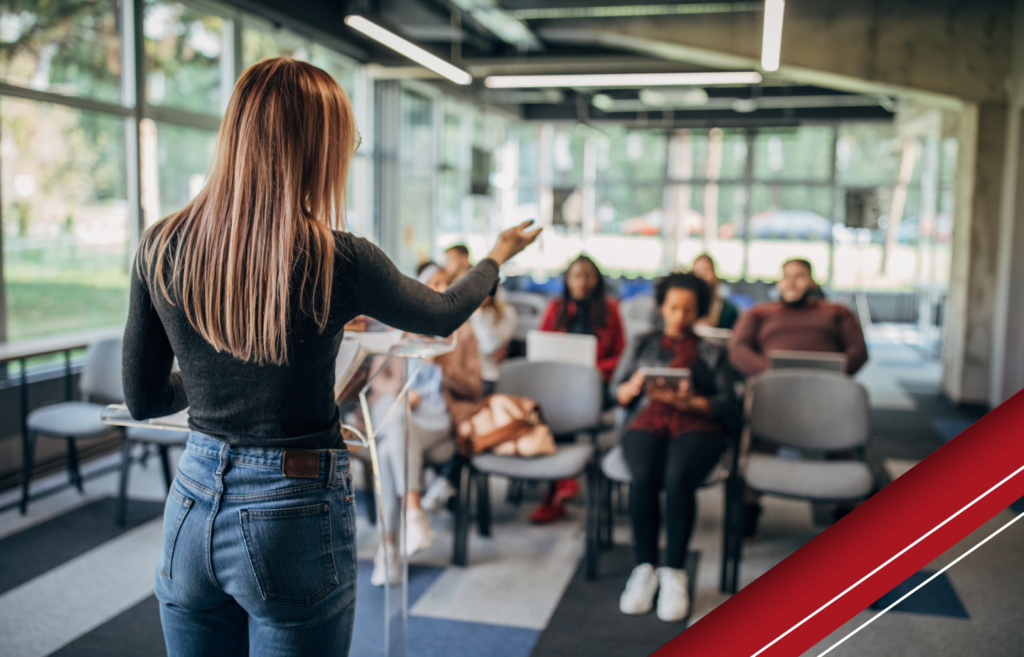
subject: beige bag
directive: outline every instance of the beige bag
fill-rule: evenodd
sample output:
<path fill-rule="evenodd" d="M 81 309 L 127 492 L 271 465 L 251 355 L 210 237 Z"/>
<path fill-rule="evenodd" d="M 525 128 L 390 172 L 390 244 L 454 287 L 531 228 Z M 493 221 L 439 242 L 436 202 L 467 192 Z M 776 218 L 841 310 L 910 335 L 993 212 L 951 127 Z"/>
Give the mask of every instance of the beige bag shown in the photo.
<path fill-rule="evenodd" d="M 505 455 L 534 456 L 555 453 L 555 442 L 549 428 L 543 424 L 537 404 L 528 398 L 494 393 L 481 401 L 471 416 L 457 427 L 457 441 L 461 450 L 468 455 L 477 455 L 489 449 L 501 447 L 494 452 Z"/>

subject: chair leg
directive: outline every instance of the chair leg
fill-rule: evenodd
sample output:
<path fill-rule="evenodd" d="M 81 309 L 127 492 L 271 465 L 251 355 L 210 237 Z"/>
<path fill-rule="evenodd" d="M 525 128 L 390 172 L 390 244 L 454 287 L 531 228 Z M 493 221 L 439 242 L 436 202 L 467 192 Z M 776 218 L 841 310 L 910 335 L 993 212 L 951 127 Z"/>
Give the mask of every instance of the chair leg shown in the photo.
<path fill-rule="evenodd" d="M 171 472 L 170 458 L 169 451 L 169 446 L 161 444 L 157 446 L 161 459 L 162 470 L 165 483 L 168 493 L 170 490 L 173 479 Z"/>
<path fill-rule="evenodd" d="M 457 473 L 458 489 L 458 500 L 456 512 L 452 564 L 458 566 L 466 566 L 468 559 L 468 536 L 470 520 L 470 508 L 471 488 L 473 480 L 471 464 L 467 463 L 460 466 Z"/>
<path fill-rule="evenodd" d="M 602 477 L 602 500 L 599 502 L 601 511 L 604 516 L 604 521 L 601 526 L 604 530 L 601 543 L 602 547 L 606 549 L 612 547 L 613 543 L 614 520 L 615 520 L 612 503 L 612 490 L 613 482 L 605 477 Z"/>
<path fill-rule="evenodd" d="M 77 488 L 80 493 L 84 492 L 83 485 L 83 481 L 80 470 L 80 462 L 76 442 L 72 435 L 67 438 L 67 465 L 69 482 Z"/>
<path fill-rule="evenodd" d="M 520 505 L 522 500 L 523 480 L 514 478 L 509 480 L 509 482 L 506 499 L 508 503 L 516 506 Z"/>
<path fill-rule="evenodd" d="M 372 526 L 376 526 L 378 519 L 378 515 L 376 506 L 375 483 L 373 477 L 372 465 L 364 462 L 362 468 L 364 489 L 368 492 L 366 504 L 369 524 Z"/>
<path fill-rule="evenodd" d="M 27 508 L 30 495 L 30 483 L 33 467 L 35 445 L 37 436 L 35 432 L 29 431 L 25 431 L 23 435 L 23 474 L 22 495 L 20 505 L 20 513 L 24 516 L 27 512 Z"/>
<path fill-rule="evenodd" d="M 586 533 L 585 560 L 585 577 L 588 581 L 596 579 L 599 568 L 600 549 L 599 532 L 599 510 L 598 506 L 600 497 L 599 490 L 600 485 L 598 472 L 596 464 L 590 463 L 587 470 L 588 477 L 585 503 L 586 507 L 585 525 Z"/>
<path fill-rule="evenodd" d="M 476 472 L 476 495 L 478 532 L 481 537 L 491 537 L 491 508 L 489 490 L 489 475 L 484 472 Z"/>
<path fill-rule="evenodd" d="M 725 520 L 723 530 L 723 550 L 720 589 L 723 593 L 734 594 L 738 589 L 739 568 L 742 557 L 742 549 L 744 518 L 744 488 L 742 479 L 736 476 L 730 476 L 726 483 Z"/>
<path fill-rule="evenodd" d="M 131 453 L 132 441 L 126 436 L 122 436 L 122 459 L 119 488 L 119 497 L 117 507 L 116 523 L 123 527 L 126 523 L 127 517 L 127 493 L 129 477 L 131 466 Z"/>

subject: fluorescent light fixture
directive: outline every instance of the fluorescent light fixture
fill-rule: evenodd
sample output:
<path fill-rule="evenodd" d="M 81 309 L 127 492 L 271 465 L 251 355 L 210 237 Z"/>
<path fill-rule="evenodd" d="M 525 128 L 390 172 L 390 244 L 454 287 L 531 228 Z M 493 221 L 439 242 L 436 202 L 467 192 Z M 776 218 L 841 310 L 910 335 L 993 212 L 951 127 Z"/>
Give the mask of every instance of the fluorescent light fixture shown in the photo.
<path fill-rule="evenodd" d="M 741 84 L 757 84 L 763 79 L 759 72 L 699 72 L 677 73 L 602 74 L 533 75 L 511 76 L 488 76 L 483 83 L 490 88 L 534 88 L 557 87 L 607 88 L 615 87 L 628 88 L 640 88 L 654 86 L 684 86 L 697 85 L 704 86 Z"/>
<path fill-rule="evenodd" d="M 345 23 L 350 27 L 362 33 L 457 84 L 466 85 L 472 83 L 472 76 L 468 73 L 443 60 L 388 30 L 360 16 L 350 15 L 345 18 Z"/>
<path fill-rule="evenodd" d="M 784 8 L 785 4 L 784 0 L 765 0 L 763 30 L 761 68 L 765 71 L 777 71 L 779 67 L 782 35 Z"/>

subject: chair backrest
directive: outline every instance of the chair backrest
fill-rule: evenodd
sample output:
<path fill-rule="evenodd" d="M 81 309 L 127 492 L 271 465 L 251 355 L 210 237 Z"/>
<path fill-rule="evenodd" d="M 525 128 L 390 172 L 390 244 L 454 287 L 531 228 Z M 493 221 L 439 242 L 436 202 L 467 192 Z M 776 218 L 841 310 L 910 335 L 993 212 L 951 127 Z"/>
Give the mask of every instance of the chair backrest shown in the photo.
<path fill-rule="evenodd" d="M 647 322 L 653 325 L 654 321 L 654 315 L 656 306 L 655 299 L 652 295 L 645 295 L 641 296 L 635 296 L 621 302 L 620 309 L 622 316 L 626 319 L 633 319 Z"/>
<path fill-rule="evenodd" d="M 90 345 L 87 350 L 86 361 L 80 381 L 80 389 L 82 398 L 86 400 L 95 399 L 110 403 L 123 402 L 124 398 L 122 382 L 122 338 L 118 337 L 100 340 Z"/>
<path fill-rule="evenodd" d="M 527 316 L 539 316 L 543 314 L 548 303 L 548 298 L 541 294 L 530 292 L 509 292 L 504 295 L 504 301 L 514 307 L 520 317 Z"/>
<path fill-rule="evenodd" d="M 748 421 L 752 435 L 783 445 L 810 450 L 835 451 L 865 445 L 870 433 L 870 416 L 867 391 L 862 386 L 849 377 L 816 370 L 784 369 L 766 371 L 748 385 Z"/>
<path fill-rule="evenodd" d="M 556 436 L 567 435 L 595 427 L 600 423 L 603 395 L 603 381 L 598 370 L 577 365 L 549 362 L 530 362 L 520 359 L 510 359 L 502 365 L 495 392 L 526 397 L 537 402 L 548 425 Z"/>

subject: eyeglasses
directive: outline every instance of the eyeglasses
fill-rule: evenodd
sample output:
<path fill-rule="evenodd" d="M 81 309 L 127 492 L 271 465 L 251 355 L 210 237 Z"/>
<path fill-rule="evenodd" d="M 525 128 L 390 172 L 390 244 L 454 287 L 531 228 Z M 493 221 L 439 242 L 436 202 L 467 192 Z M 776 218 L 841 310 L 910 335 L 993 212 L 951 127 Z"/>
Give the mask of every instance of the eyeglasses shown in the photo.
<path fill-rule="evenodd" d="M 353 153 L 357 152 L 362 143 L 361 133 L 357 130 L 356 140 L 355 138 Z"/>

